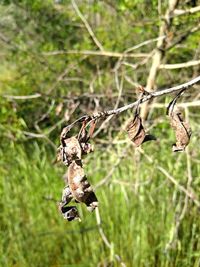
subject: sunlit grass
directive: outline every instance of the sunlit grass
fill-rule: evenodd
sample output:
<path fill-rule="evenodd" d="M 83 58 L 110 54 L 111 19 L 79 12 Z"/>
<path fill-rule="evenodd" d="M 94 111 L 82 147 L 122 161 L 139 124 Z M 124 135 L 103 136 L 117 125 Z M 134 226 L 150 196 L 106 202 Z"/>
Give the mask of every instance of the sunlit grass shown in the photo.
<path fill-rule="evenodd" d="M 64 167 L 52 165 L 51 161 L 53 157 L 44 146 L 40 146 L 35 142 L 26 151 L 22 145 L 12 145 L 7 153 L 1 153 L 1 213 L 1 250 L 0 265 L 12 267 L 37 266 L 99 266 L 120 266 L 120 262 L 116 259 L 117 254 L 127 266 L 199 266 L 200 250 L 199 232 L 200 232 L 199 212 L 196 206 L 189 201 L 187 211 L 180 225 L 177 237 L 173 246 L 166 250 L 167 245 L 171 239 L 175 225 L 175 221 L 183 208 L 185 196 L 157 169 L 158 165 L 166 169 L 182 186 L 187 184 L 186 154 L 184 153 L 174 155 L 171 151 L 171 144 L 173 137 L 167 131 L 168 139 L 143 144 L 143 154 L 138 155 L 134 148 L 130 147 L 126 156 L 114 169 L 108 184 L 98 188 L 96 193 L 100 203 L 100 211 L 103 230 L 112 248 L 109 248 L 105 245 L 99 233 L 94 212 L 89 214 L 84 206 L 78 206 L 83 222 L 66 222 L 59 213 L 55 202 L 44 199 L 50 197 L 59 200 L 61 196 L 61 192 L 64 185 L 61 178 L 64 172 Z M 117 144 L 108 150 L 102 150 L 97 144 L 96 151 L 85 160 L 87 174 L 93 185 L 102 179 L 114 165 L 124 145 Z M 192 158 L 193 188 L 197 194 L 199 190 L 199 168 L 194 159 L 198 159 L 199 153 L 195 148 L 193 141 L 190 145 L 190 152 L 196 156 Z M 158 135 L 163 127 L 159 127 L 153 132 Z"/>

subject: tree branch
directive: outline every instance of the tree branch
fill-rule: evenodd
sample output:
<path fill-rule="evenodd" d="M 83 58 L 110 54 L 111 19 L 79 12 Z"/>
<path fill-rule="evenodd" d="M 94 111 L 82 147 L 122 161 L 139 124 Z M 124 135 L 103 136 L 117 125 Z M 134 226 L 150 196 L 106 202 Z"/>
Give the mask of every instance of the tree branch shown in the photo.
<path fill-rule="evenodd" d="M 99 51 L 93 50 L 95 51 L 89 50 L 69 50 L 67 51 L 63 50 L 59 50 L 57 51 L 43 52 L 42 55 L 47 56 L 53 56 L 57 55 L 70 54 L 92 56 L 102 56 L 106 57 L 127 58 L 144 58 L 149 56 L 149 54 L 147 53 L 125 53 L 106 51 Z"/>
<path fill-rule="evenodd" d="M 185 63 L 169 64 L 162 64 L 158 67 L 161 69 L 178 69 L 191 67 L 195 66 L 200 65 L 200 60 L 192 60 L 194 61 L 183 62 Z"/>
<path fill-rule="evenodd" d="M 172 17 L 175 17 L 183 15 L 192 14 L 197 13 L 195 12 L 200 12 L 200 6 L 197 6 L 192 8 L 184 10 L 179 9 L 175 9 L 172 15 Z"/>
<path fill-rule="evenodd" d="M 69 130 L 77 123 L 82 122 L 85 120 L 95 120 L 113 115 L 117 115 L 129 109 L 131 109 L 137 105 L 140 100 L 140 104 L 145 102 L 153 98 L 159 97 L 164 95 L 169 94 L 182 90 L 186 90 L 193 86 L 194 85 L 200 82 L 200 76 L 197 77 L 187 82 L 180 85 L 175 86 L 170 88 L 162 89 L 164 90 L 159 89 L 159 90 L 145 96 L 143 98 L 136 101 L 132 103 L 116 109 L 101 112 L 91 115 L 85 115 L 81 117 L 76 120 L 71 124 L 67 126 Z"/>

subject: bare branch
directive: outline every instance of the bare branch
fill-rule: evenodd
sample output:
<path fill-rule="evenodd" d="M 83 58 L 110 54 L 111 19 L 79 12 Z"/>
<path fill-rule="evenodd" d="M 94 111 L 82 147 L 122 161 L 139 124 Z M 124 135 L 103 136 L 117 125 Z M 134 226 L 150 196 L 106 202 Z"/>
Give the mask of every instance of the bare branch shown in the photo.
<path fill-rule="evenodd" d="M 60 50 L 62 51 L 55 51 L 47 52 L 43 52 L 42 55 L 47 56 L 51 56 L 67 54 L 77 54 L 91 56 L 99 56 L 110 57 L 123 58 L 121 57 L 128 58 L 144 58 L 149 56 L 149 54 L 147 53 L 131 53 L 129 54 L 117 52 L 104 51 L 100 51 L 84 50 L 72 50 L 64 51 Z"/>
<path fill-rule="evenodd" d="M 165 169 L 159 166 L 156 168 L 161 171 L 172 183 L 176 185 L 177 188 L 181 191 L 189 198 L 199 207 L 200 207 L 200 203 L 196 198 L 191 190 L 186 189 L 186 188 L 178 183 L 175 178 L 168 173 Z"/>
<path fill-rule="evenodd" d="M 200 60 L 192 60 L 194 61 L 189 61 L 184 63 L 170 64 L 162 64 L 158 67 L 161 69 L 178 69 L 191 67 L 195 66 L 200 65 Z"/>
<path fill-rule="evenodd" d="M 154 98 L 168 94 L 170 94 L 176 92 L 180 90 L 186 90 L 190 88 L 192 86 L 200 82 L 200 76 L 199 76 L 189 81 L 180 85 L 165 89 L 156 91 L 157 92 L 152 92 L 152 93 L 145 96 L 143 98 L 136 101 L 132 103 L 116 109 L 100 112 L 91 116 L 87 115 L 85 115 L 79 118 L 70 125 L 66 126 L 70 129 L 77 123 L 81 122 L 87 119 L 96 120 L 100 118 L 104 118 L 108 116 L 115 115 L 117 115 L 129 109 L 131 109 L 137 105 L 140 100 L 140 103 L 143 103 L 153 98 Z"/>
<path fill-rule="evenodd" d="M 200 12 L 200 6 L 197 6 L 192 8 L 184 10 L 179 9 L 175 9 L 173 13 L 172 17 L 175 17 L 183 15 L 192 14 L 199 12 Z"/>
<path fill-rule="evenodd" d="M 28 95 L 24 96 L 26 95 L 21 96 L 7 95 L 3 95 L 4 98 L 12 99 L 21 100 L 25 100 L 29 99 L 40 98 L 42 95 L 39 93 L 37 93 L 33 95 Z"/>
<path fill-rule="evenodd" d="M 164 35 L 162 36 L 160 36 L 156 38 L 150 39 L 145 41 L 130 48 L 128 48 L 127 51 L 126 49 L 124 53 L 128 53 L 143 46 L 148 45 L 148 44 L 162 40 L 167 36 Z"/>
<path fill-rule="evenodd" d="M 96 37 L 93 31 L 92 30 L 92 29 L 86 19 L 81 12 L 78 7 L 75 1 L 73 0 L 71 0 L 73 7 L 76 12 L 80 18 L 83 22 L 87 30 L 94 42 L 101 51 L 104 51 L 103 47 Z"/>
<path fill-rule="evenodd" d="M 187 174 L 191 177 L 188 177 L 187 188 L 179 184 L 179 183 L 167 170 L 162 167 L 158 165 L 156 168 L 157 169 L 165 175 L 177 188 L 178 189 L 185 194 L 185 197 L 191 199 L 195 205 L 196 204 L 199 208 L 200 206 L 200 201 L 199 201 L 194 193 L 191 188 L 192 179 L 191 175 L 193 174 L 189 173 Z M 139 147 L 138 151 L 143 154 L 150 163 L 153 163 L 153 159 L 149 156 L 145 154 L 143 150 L 140 148 Z M 187 168 L 191 168 L 190 164 Z"/>

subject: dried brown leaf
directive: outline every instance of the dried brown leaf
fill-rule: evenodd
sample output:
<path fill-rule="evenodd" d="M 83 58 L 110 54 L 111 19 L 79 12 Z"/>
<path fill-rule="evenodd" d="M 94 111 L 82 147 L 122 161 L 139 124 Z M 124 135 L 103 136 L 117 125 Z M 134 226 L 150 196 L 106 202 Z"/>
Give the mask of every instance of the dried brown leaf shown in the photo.
<path fill-rule="evenodd" d="M 74 198 L 75 199 L 79 202 L 81 202 L 85 203 L 90 211 L 94 210 L 98 205 L 98 201 L 89 182 L 88 181 L 83 169 L 81 161 L 75 161 L 75 160 L 69 165 L 68 172 L 68 182 L 70 190 Z"/>
<path fill-rule="evenodd" d="M 62 194 L 62 199 L 61 204 L 62 202 L 63 206 L 67 204 L 71 201 L 73 197 L 69 187 L 68 185 L 64 187 Z"/>
<path fill-rule="evenodd" d="M 89 143 L 81 143 L 81 146 L 83 155 L 84 155 L 88 154 L 94 151 L 94 149 L 93 145 L 92 145 Z"/>
<path fill-rule="evenodd" d="M 176 112 L 171 112 L 170 117 L 170 121 L 171 125 L 175 132 L 176 139 L 176 143 L 177 144 L 173 145 L 173 151 L 176 152 L 180 151 L 184 151 L 187 145 L 189 144 L 192 131 L 191 130 L 189 123 L 184 121 L 182 114 L 181 115 L 180 111 L 174 111 Z"/>
<path fill-rule="evenodd" d="M 132 121 L 128 124 L 127 129 L 128 135 L 130 139 L 135 145 L 136 147 L 141 145 L 145 137 L 145 133 L 144 128 L 142 124 L 141 117 L 140 119 L 139 115 L 136 115 Z"/>
<path fill-rule="evenodd" d="M 144 128 L 142 124 L 142 120 L 139 115 L 135 115 L 134 119 L 128 124 L 127 129 L 128 135 L 130 139 L 135 145 L 137 147 L 141 145 L 143 143 L 147 141 L 153 140 L 157 139 L 155 137 L 151 135 L 147 135 Z"/>
<path fill-rule="evenodd" d="M 62 160 L 65 165 L 69 166 L 70 163 L 74 160 L 79 160 L 81 159 L 82 149 L 78 140 L 76 137 L 73 137 L 69 138 L 63 139 L 62 145 L 60 147 L 60 156 Z"/>
<path fill-rule="evenodd" d="M 80 217 L 76 206 L 63 206 L 61 209 L 62 214 L 64 218 L 65 219 L 69 221 L 78 220 L 80 220 Z"/>

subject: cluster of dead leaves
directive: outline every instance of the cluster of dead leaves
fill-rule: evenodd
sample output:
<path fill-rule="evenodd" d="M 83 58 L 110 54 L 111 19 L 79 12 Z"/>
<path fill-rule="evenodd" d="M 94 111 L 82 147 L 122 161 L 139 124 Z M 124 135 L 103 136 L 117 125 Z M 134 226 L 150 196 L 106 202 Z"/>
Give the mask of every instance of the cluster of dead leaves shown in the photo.
<path fill-rule="evenodd" d="M 78 136 L 69 137 L 68 134 L 70 131 L 69 127 L 64 128 L 61 134 L 61 139 L 60 137 L 61 144 L 58 150 L 58 160 L 60 160 L 68 167 L 65 180 L 66 184 L 63 190 L 62 199 L 59 205 L 59 209 L 63 215 L 63 217 L 69 221 L 75 220 L 80 218 L 77 207 L 75 206 L 67 206 L 70 201 L 75 200 L 76 203 L 84 203 L 89 211 L 93 211 L 98 205 L 98 201 L 96 196 L 85 174 L 82 161 L 82 156 L 87 154 L 93 151 L 93 147 L 89 142 L 90 137 L 93 132 L 95 125 L 92 121 L 89 133 L 87 133 L 86 128 L 86 122 L 84 122 Z"/>
<path fill-rule="evenodd" d="M 70 221 L 80 219 L 77 207 L 75 206 L 68 206 L 69 202 L 73 200 L 77 203 L 84 203 L 89 211 L 93 211 L 98 205 L 98 200 L 85 174 L 83 166 L 82 157 L 93 151 L 93 146 L 88 142 L 93 133 L 95 126 L 95 121 L 90 118 L 83 120 L 81 129 L 78 135 L 70 137 L 71 126 L 65 127 L 61 134 L 60 142 L 61 144 L 58 150 L 58 160 L 61 160 L 68 168 L 66 174 L 66 180 L 65 178 L 66 185 L 63 190 L 62 199 L 59 205 L 59 208 L 64 218 Z M 170 119 L 170 123 L 175 133 L 176 138 L 176 142 L 173 146 L 173 152 L 184 151 L 185 147 L 189 144 L 191 133 L 191 129 L 188 122 L 184 121 L 182 114 L 175 106 L 177 100 L 183 92 L 181 91 L 170 103 L 167 109 L 167 114 Z M 127 132 L 130 139 L 134 144 L 137 147 L 147 141 L 156 140 L 154 136 L 146 133 L 145 129 L 142 123 L 142 120 L 139 114 L 139 108 L 143 95 L 147 93 L 143 90 L 135 110 L 133 119 L 130 122 L 127 127 Z M 89 124 L 89 133 L 86 129 Z"/>

